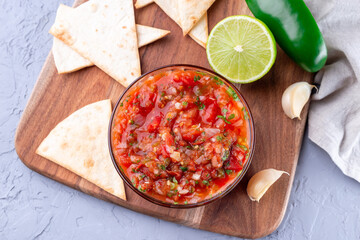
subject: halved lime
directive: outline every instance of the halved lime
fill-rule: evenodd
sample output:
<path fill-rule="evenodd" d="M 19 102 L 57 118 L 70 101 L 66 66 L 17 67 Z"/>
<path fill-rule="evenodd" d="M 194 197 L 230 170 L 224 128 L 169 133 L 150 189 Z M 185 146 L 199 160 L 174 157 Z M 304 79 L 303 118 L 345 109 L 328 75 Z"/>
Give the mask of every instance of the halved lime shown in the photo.
<path fill-rule="evenodd" d="M 233 82 L 240 83 L 248 83 L 259 79 L 265 75 L 270 69 L 274 63 L 276 56 L 276 43 L 272 34 L 266 25 L 261 21 L 252 17 L 243 15 L 227 17 L 221 21 L 214 27 L 209 36 L 207 43 L 206 51 L 208 60 L 213 70 Z"/>

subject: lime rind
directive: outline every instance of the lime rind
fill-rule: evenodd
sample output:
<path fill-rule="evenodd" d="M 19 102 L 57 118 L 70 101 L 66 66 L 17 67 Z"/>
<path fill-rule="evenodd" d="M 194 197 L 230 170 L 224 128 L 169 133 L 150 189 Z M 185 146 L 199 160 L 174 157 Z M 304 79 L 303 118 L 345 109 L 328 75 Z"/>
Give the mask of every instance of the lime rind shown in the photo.
<path fill-rule="evenodd" d="M 263 22 L 253 17 L 242 15 L 228 17 L 222 20 L 214 27 L 209 36 L 206 49 L 209 63 L 213 70 L 233 82 L 240 83 L 249 83 L 257 80 L 264 76 L 271 68 L 275 61 L 276 57 L 276 42 L 271 32 Z M 234 48 L 239 46 L 244 47 L 244 50 L 240 47 L 235 52 Z"/>

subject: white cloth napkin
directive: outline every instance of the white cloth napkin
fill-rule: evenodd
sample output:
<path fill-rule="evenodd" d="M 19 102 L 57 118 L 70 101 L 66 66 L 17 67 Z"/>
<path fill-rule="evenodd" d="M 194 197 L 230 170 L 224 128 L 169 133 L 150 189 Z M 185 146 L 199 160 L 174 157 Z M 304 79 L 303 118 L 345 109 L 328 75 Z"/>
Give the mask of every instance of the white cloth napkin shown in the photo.
<path fill-rule="evenodd" d="M 326 65 L 315 77 L 315 82 L 321 84 L 318 94 L 313 95 L 310 107 L 308 123 L 309 131 L 309 138 L 315 143 L 325 150 L 344 174 L 355 179 L 360 182 L 360 0 L 307 0 L 306 3 L 316 20 L 323 34 L 328 50 L 328 60 Z"/>

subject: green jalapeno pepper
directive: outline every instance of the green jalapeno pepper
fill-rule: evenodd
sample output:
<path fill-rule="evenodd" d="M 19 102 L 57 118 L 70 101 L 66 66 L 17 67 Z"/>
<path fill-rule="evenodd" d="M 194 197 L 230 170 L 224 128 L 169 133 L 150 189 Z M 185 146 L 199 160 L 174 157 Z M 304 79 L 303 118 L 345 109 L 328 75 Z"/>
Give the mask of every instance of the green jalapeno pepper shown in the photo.
<path fill-rule="evenodd" d="M 269 28 L 272 32 L 279 46 L 297 63 L 304 69 L 309 72 L 315 72 L 320 70 L 325 64 L 327 57 L 327 49 L 322 35 L 315 20 L 306 5 L 302 0 L 246 0 L 247 5 L 255 17 L 263 21 Z"/>

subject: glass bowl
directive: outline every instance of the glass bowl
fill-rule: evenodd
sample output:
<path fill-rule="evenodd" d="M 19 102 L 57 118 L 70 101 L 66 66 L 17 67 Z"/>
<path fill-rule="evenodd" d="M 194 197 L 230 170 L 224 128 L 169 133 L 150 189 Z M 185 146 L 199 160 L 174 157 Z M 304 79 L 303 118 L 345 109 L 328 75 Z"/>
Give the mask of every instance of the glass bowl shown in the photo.
<path fill-rule="evenodd" d="M 250 166 L 254 152 L 255 142 L 255 132 L 253 118 L 248 105 L 244 98 L 237 88 L 225 78 L 214 72 L 205 68 L 191 65 L 181 64 L 177 64 L 173 65 L 170 65 L 158 68 L 144 74 L 135 80 L 121 95 L 115 106 L 110 120 L 108 134 L 108 144 L 110 153 L 115 169 L 126 184 L 134 191 L 143 198 L 155 204 L 166 207 L 175 208 L 190 208 L 203 206 L 221 198 L 228 194 L 232 190 L 234 189 L 241 180 Z M 248 114 L 248 124 L 250 131 L 249 138 L 249 153 L 248 158 L 242 170 L 225 189 L 215 194 L 210 197 L 199 202 L 186 204 L 176 204 L 159 200 L 141 191 L 135 187 L 127 176 L 123 171 L 121 167 L 118 166 L 113 152 L 112 139 L 112 131 L 115 117 L 116 117 L 119 109 L 119 105 L 123 97 L 126 96 L 126 93 L 135 86 L 141 85 L 144 80 L 151 76 L 164 72 L 173 70 L 190 70 L 203 72 L 211 76 L 217 77 L 223 81 L 226 85 L 234 90 L 238 96 L 241 102 L 244 106 Z"/>

